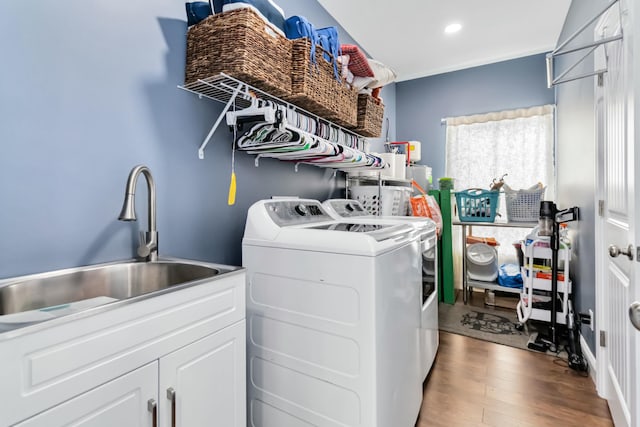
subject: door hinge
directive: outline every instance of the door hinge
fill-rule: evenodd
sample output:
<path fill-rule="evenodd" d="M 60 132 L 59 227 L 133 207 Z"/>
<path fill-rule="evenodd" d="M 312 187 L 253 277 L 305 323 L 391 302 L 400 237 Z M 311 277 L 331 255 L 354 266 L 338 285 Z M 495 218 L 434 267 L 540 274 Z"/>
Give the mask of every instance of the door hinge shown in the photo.
<path fill-rule="evenodd" d="M 598 203 L 598 215 L 601 217 L 605 216 L 604 215 L 604 200 L 599 200 Z"/>
<path fill-rule="evenodd" d="M 599 333 L 599 345 L 602 347 L 606 347 L 606 332 L 602 330 L 600 330 Z"/>

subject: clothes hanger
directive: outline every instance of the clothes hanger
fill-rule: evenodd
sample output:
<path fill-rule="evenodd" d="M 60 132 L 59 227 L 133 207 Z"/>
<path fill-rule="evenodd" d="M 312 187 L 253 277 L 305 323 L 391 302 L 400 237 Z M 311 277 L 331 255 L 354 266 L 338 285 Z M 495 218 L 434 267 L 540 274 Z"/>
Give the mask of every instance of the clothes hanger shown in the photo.
<path fill-rule="evenodd" d="M 227 124 L 231 127 L 235 127 L 239 130 L 242 130 L 243 124 L 248 123 L 260 122 L 273 124 L 276 123 L 280 123 L 285 120 L 280 109 L 270 101 L 257 100 L 257 98 L 253 98 L 250 106 L 238 111 L 231 111 L 227 112 L 226 117 Z"/>

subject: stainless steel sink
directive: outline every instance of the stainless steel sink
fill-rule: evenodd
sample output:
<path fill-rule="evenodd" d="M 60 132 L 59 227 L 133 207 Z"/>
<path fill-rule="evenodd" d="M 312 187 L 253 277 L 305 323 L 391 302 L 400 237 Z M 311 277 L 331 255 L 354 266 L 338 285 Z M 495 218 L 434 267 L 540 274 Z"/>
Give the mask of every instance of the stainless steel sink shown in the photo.
<path fill-rule="evenodd" d="M 26 276 L 20 278 L 0 280 L 0 316 L 34 310 L 49 310 L 75 302 L 97 298 L 102 301 L 124 300 L 164 290 L 191 282 L 211 278 L 240 268 L 180 260 L 163 260 L 153 262 L 138 262 L 130 261 L 70 269 Z"/>

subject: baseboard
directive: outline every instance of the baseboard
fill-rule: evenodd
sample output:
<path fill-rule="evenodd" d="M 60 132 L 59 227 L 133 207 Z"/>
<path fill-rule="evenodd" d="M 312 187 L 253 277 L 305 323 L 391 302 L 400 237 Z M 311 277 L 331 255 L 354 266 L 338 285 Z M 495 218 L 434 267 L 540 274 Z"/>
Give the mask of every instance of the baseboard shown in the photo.
<path fill-rule="evenodd" d="M 596 359 L 583 336 L 580 333 L 580 343 L 582 352 L 584 356 L 589 367 L 589 374 L 593 382 L 597 387 L 597 368 Z"/>

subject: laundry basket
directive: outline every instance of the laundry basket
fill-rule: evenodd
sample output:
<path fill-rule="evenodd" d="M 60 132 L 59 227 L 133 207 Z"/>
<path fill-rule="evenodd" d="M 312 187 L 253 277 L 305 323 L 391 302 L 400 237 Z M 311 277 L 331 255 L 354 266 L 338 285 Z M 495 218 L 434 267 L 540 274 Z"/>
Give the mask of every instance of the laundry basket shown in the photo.
<path fill-rule="evenodd" d="M 534 222 L 538 220 L 540 213 L 540 203 L 544 196 L 546 187 L 526 190 L 512 190 L 505 186 L 505 195 L 507 218 L 509 222 Z"/>
<path fill-rule="evenodd" d="M 499 198 L 499 191 L 490 191 L 479 189 L 468 189 L 456 192 L 456 198 L 459 220 L 465 222 L 494 222 L 498 208 Z"/>
<path fill-rule="evenodd" d="M 373 215 L 384 216 L 399 216 L 407 215 L 409 211 L 409 202 L 411 194 L 411 188 L 406 187 L 394 186 L 360 185 L 354 185 L 350 187 L 350 197 L 359 201 L 368 212 Z"/>

